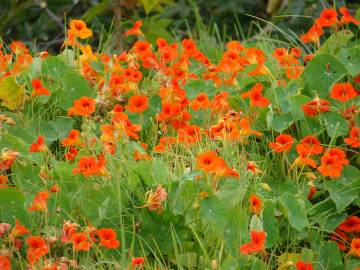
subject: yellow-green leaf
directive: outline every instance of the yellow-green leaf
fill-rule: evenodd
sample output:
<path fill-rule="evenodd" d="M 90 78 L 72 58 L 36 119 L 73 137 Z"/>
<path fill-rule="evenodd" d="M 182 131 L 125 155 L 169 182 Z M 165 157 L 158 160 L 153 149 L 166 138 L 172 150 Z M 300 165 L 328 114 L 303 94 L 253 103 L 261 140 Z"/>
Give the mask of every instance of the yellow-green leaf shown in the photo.
<path fill-rule="evenodd" d="M 24 98 L 25 96 L 25 92 L 24 87 L 21 86 L 17 84 L 17 83 L 13 77 L 8 76 L 0 80 L 0 95 L 1 105 L 6 107 L 11 110 L 15 110 L 20 109 L 23 107 Z"/>

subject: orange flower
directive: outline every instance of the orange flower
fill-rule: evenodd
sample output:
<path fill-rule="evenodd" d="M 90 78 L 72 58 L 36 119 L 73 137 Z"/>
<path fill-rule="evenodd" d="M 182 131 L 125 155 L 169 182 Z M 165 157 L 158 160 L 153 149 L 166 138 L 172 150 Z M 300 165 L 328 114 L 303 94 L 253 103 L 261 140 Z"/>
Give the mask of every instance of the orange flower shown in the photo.
<path fill-rule="evenodd" d="M 34 199 L 32 204 L 28 209 L 28 211 L 32 212 L 33 211 L 43 211 L 47 212 L 48 210 L 47 205 L 47 201 L 49 197 L 49 192 L 47 191 L 42 191 L 38 192 Z"/>
<path fill-rule="evenodd" d="M 116 233 L 113 229 L 109 228 L 103 228 L 99 230 L 98 231 L 98 235 L 100 239 L 100 246 L 103 246 L 109 249 L 115 249 L 119 247 L 120 243 L 116 238 L 117 238 L 117 234 Z"/>
<path fill-rule="evenodd" d="M 302 108 L 306 116 L 315 116 L 319 113 L 322 112 L 326 112 L 330 110 L 329 106 L 330 104 L 331 103 L 326 100 L 322 99 L 315 99 L 315 100 L 305 103 L 307 104 L 302 105 Z"/>
<path fill-rule="evenodd" d="M 343 24 L 347 24 L 352 23 L 356 25 L 359 25 L 360 23 L 357 19 L 352 16 L 346 7 L 340 7 L 339 10 L 342 15 L 341 20 L 340 18 L 340 23 Z"/>
<path fill-rule="evenodd" d="M 32 143 L 30 146 L 29 152 L 45 152 L 47 150 L 47 146 L 44 143 L 44 137 L 42 136 L 38 136 L 38 137 L 36 141 L 37 142 Z"/>
<path fill-rule="evenodd" d="M 315 23 L 321 27 L 329 27 L 337 23 L 337 13 L 335 9 L 324 9 L 321 13 L 318 19 L 316 19 Z"/>
<path fill-rule="evenodd" d="M 293 164 L 293 166 L 303 167 L 304 166 L 309 166 L 313 168 L 316 168 L 317 166 L 317 164 L 315 160 L 306 156 L 300 156 L 296 158 Z"/>
<path fill-rule="evenodd" d="M 145 258 L 143 257 L 135 257 L 133 258 L 132 259 L 132 266 L 135 267 L 139 265 L 143 265 L 145 262 Z"/>
<path fill-rule="evenodd" d="M 294 142 L 294 138 L 290 135 L 284 134 L 280 134 L 282 135 L 277 136 L 275 140 L 275 142 L 271 142 L 269 143 L 269 147 L 271 148 L 277 153 L 285 152 L 290 150 L 291 149 Z"/>
<path fill-rule="evenodd" d="M 0 255 L 0 269 L 5 270 L 11 270 L 11 263 L 9 258 L 7 257 L 9 256 Z"/>
<path fill-rule="evenodd" d="M 49 96 L 51 95 L 50 91 L 46 88 L 42 86 L 42 82 L 38 79 L 34 78 L 32 81 L 33 90 L 32 95 L 36 95 L 39 96 L 43 95 L 45 96 Z"/>
<path fill-rule="evenodd" d="M 350 131 L 349 137 L 344 139 L 345 143 L 349 145 L 353 148 L 359 148 L 360 146 L 360 128 L 354 126 Z"/>
<path fill-rule="evenodd" d="M 344 165 L 348 164 L 348 160 L 345 158 L 345 154 L 342 149 L 332 148 L 326 152 L 321 158 L 321 166 L 319 166 L 317 170 L 324 176 L 328 176 L 332 178 L 340 177 L 343 169 L 343 165 Z"/>
<path fill-rule="evenodd" d="M 131 29 L 127 30 L 124 34 L 125 37 L 127 37 L 131 35 L 142 36 L 143 36 L 143 34 L 140 28 L 142 25 L 142 21 L 138 20 L 140 21 L 136 21 Z"/>
<path fill-rule="evenodd" d="M 133 47 L 135 51 L 136 54 L 141 55 L 143 56 L 148 54 L 151 53 L 151 44 L 146 41 L 137 41 L 134 45 Z"/>
<path fill-rule="evenodd" d="M 72 235 L 76 233 L 77 229 L 77 228 L 79 225 L 75 223 L 69 222 L 71 221 L 65 221 L 62 227 L 62 231 L 61 242 L 66 243 L 71 242 Z"/>
<path fill-rule="evenodd" d="M 81 146 L 82 144 L 81 140 L 80 139 L 80 131 L 72 129 L 69 133 L 68 137 L 63 139 L 61 142 L 62 146 L 66 147 L 71 146 Z"/>
<path fill-rule="evenodd" d="M 356 91 L 355 91 L 353 86 L 349 83 L 347 82 L 345 83 L 337 83 L 333 86 L 331 90 L 330 97 L 340 101 L 341 102 L 346 102 L 350 99 L 355 98 L 357 95 Z"/>
<path fill-rule="evenodd" d="M 92 30 L 88 28 L 87 27 L 85 22 L 81 20 L 76 19 L 72 19 L 74 20 L 71 20 L 69 25 L 70 27 L 69 32 L 76 38 L 84 39 L 88 38 L 92 36 Z"/>
<path fill-rule="evenodd" d="M 88 239 L 86 234 L 81 232 L 76 233 L 72 234 L 71 239 L 72 244 L 73 242 L 73 246 L 74 250 L 79 251 L 89 251 L 92 246 L 92 244 Z"/>
<path fill-rule="evenodd" d="M 296 270 L 313 270 L 313 267 L 311 263 L 300 261 L 299 260 L 296 264 Z"/>
<path fill-rule="evenodd" d="M 248 243 L 241 246 L 240 248 L 240 252 L 243 254 L 247 255 L 251 253 L 260 252 L 264 252 L 265 248 L 264 245 L 266 237 L 266 233 L 263 231 L 251 231 L 251 242 Z"/>
<path fill-rule="evenodd" d="M 76 148 L 72 147 L 70 147 L 67 153 L 65 153 L 64 157 L 66 158 L 64 159 L 71 161 L 75 159 L 78 153 L 78 150 Z"/>
<path fill-rule="evenodd" d="M 218 166 L 218 158 L 217 154 L 213 151 L 208 151 L 197 155 L 197 168 L 209 173 L 215 172 Z"/>
<path fill-rule="evenodd" d="M 160 185 L 159 185 L 156 190 L 157 191 L 153 192 L 149 191 L 147 194 L 147 204 L 144 206 L 142 207 L 148 207 L 150 211 L 156 211 L 161 212 L 163 208 L 162 203 L 162 202 L 166 200 L 168 195 L 165 189 Z"/>
<path fill-rule="evenodd" d="M 70 116 L 78 115 L 79 116 L 89 116 L 95 112 L 95 100 L 89 97 L 84 96 L 79 99 L 74 101 L 73 105 L 74 106 L 69 109 L 68 114 Z"/>
<path fill-rule="evenodd" d="M 296 145 L 296 150 L 300 156 L 306 157 L 307 156 L 313 155 L 317 155 L 321 154 L 324 150 L 317 138 L 313 136 L 309 135 L 302 139 L 300 144 Z"/>
<path fill-rule="evenodd" d="M 0 175 L 0 189 L 4 188 L 8 188 L 8 184 L 9 180 L 8 182 L 8 177 L 5 175 Z"/>
<path fill-rule="evenodd" d="M 195 125 L 189 125 L 179 130 L 178 131 L 178 141 L 184 143 L 188 144 L 200 142 L 202 138 L 201 135 L 201 128 Z"/>
<path fill-rule="evenodd" d="M 143 95 L 134 95 L 129 99 L 128 104 L 129 105 L 125 107 L 131 112 L 134 113 L 139 113 L 143 112 L 149 108 L 149 104 L 148 97 L 147 97 Z"/>
<path fill-rule="evenodd" d="M 9 46 L 10 50 L 16 55 L 28 54 L 29 52 L 29 50 L 23 42 L 19 41 L 13 41 Z"/>
<path fill-rule="evenodd" d="M 24 235 L 30 234 L 30 232 L 25 226 L 21 225 L 20 221 L 17 219 L 16 218 L 16 223 L 10 234 L 10 238 L 12 239 L 23 236 Z"/>
<path fill-rule="evenodd" d="M 256 83 L 250 90 L 251 91 L 246 92 L 241 95 L 244 98 L 249 97 L 251 106 L 259 107 L 262 108 L 266 107 L 270 104 L 269 100 L 262 95 L 263 87 L 264 86 L 260 83 Z"/>
<path fill-rule="evenodd" d="M 260 215 L 262 208 L 262 200 L 254 194 L 253 193 L 250 197 L 250 212 L 257 214 L 255 215 Z"/>
<path fill-rule="evenodd" d="M 10 169 L 12 165 L 16 158 L 17 157 L 19 156 L 19 152 L 18 152 L 14 150 L 10 149 L 8 150 L 2 151 L 0 158 L 0 170 L 6 170 Z"/>
<path fill-rule="evenodd" d="M 307 33 L 301 36 L 300 39 L 304 44 L 312 42 L 313 43 L 317 43 L 319 42 L 319 38 L 324 34 L 324 32 L 321 26 L 320 26 L 316 24 L 309 29 Z"/>
<path fill-rule="evenodd" d="M 356 216 L 350 216 L 338 226 L 338 229 L 342 230 L 342 231 L 350 233 L 356 233 L 360 232 L 360 218 Z"/>
<path fill-rule="evenodd" d="M 27 260 L 28 260 L 30 264 L 34 264 L 39 261 L 41 257 L 49 253 L 49 249 L 46 243 L 42 237 L 38 236 L 30 236 L 30 237 L 26 239 L 27 245 L 28 245 L 27 252 Z"/>
<path fill-rule="evenodd" d="M 199 93 L 191 103 L 191 108 L 195 111 L 197 111 L 201 109 L 206 109 L 210 106 L 210 102 L 207 94 L 205 93 Z"/>
<path fill-rule="evenodd" d="M 85 156 L 81 157 L 78 163 L 78 167 L 73 169 L 73 174 L 82 174 L 87 177 L 88 176 L 98 175 L 102 176 L 106 175 L 105 163 L 105 159 L 103 155 L 99 155 L 98 159 L 92 156 L 86 157 L 88 156 Z"/>
<path fill-rule="evenodd" d="M 351 244 L 351 248 L 349 252 L 349 254 L 350 254 L 360 257 L 360 238 L 354 238 L 353 240 L 352 238 Z"/>

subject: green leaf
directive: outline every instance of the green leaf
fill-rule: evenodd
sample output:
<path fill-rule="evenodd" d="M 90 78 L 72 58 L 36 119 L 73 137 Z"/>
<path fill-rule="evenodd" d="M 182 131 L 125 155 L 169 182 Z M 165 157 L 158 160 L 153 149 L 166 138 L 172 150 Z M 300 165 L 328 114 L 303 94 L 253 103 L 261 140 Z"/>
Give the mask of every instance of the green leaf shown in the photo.
<path fill-rule="evenodd" d="M 279 224 L 275 216 L 275 212 L 274 203 L 271 201 L 267 201 L 264 208 L 263 213 L 263 226 L 266 233 L 267 234 L 266 245 L 267 248 L 270 248 L 279 241 L 280 237 L 279 230 Z"/>
<path fill-rule="evenodd" d="M 66 117 L 59 117 L 55 119 L 46 123 L 43 128 L 44 128 L 44 130 L 43 134 L 46 140 L 46 141 L 50 143 L 59 139 L 63 139 L 63 138 L 67 137 L 69 132 L 72 128 L 74 120 L 72 118 Z"/>
<path fill-rule="evenodd" d="M 327 98 L 329 94 L 330 88 L 333 84 L 343 77 L 346 73 L 346 69 L 342 63 L 334 56 L 329 54 L 319 54 L 312 59 L 308 64 L 305 69 L 302 76 L 307 80 L 312 95 L 314 91 L 322 98 Z"/>
<path fill-rule="evenodd" d="M 208 223 L 211 227 L 212 228 L 219 233 L 222 233 L 225 229 L 227 224 L 227 220 L 230 218 L 229 212 L 225 204 L 221 201 L 214 197 L 209 197 L 211 198 L 206 198 L 201 201 L 200 216 L 203 222 Z"/>
<path fill-rule="evenodd" d="M 49 56 L 49 57 L 45 59 L 42 63 L 41 68 L 41 72 L 42 76 L 47 76 L 52 78 L 56 81 L 54 82 L 60 83 L 62 80 L 66 72 L 70 69 L 59 57 L 53 56 Z"/>
<path fill-rule="evenodd" d="M 343 270 L 344 268 L 342 261 L 342 257 L 340 251 L 335 242 L 331 241 L 332 242 L 325 242 L 324 246 L 321 247 L 319 256 L 318 261 L 321 266 L 322 267 L 318 269 L 335 270 Z"/>
<path fill-rule="evenodd" d="M 333 201 L 335 202 L 337 209 L 338 212 L 342 212 L 347 206 L 351 204 L 353 200 L 357 198 L 360 192 L 360 179 L 359 175 L 354 174 L 347 177 L 349 177 L 347 183 L 343 181 L 339 181 L 337 180 L 326 183 L 326 188 L 329 192 L 330 194 L 329 198 Z M 347 165 L 343 170 L 347 170 Z"/>
<path fill-rule="evenodd" d="M 7 77 L 1 79 L 0 82 L 0 100 L 2 101 L 1 105 L 6 107 L 11 110 L 17 110 L 22 109 L 24 101 L 25 95 L 25 91 L 23 87 L 17 84 L 15 78 L 11 76 L 7 76 Z"/>
<path fill-rule="evenodd" d="M 299 96 L 294 96 L 290 98 L 290 107 L 292 118 L 295 121 L 305 119 L 304 113 L 301 106 L 311 100 L 310 98 L 304 95 L 297 95 Z"/>
<path fill-rule="evenodd" d="M 293 118 L 291 114 L 292 113 L 282 113 L 278 114 L 274 114 L 273 117 L 270 127 L 275 131 L 279 132 L 280 133 L 289 127 L 293 122 Z"/>
<path fill-rule="evenodd" d="M 359 74 L 360 66 L 360 49 L 359 47 L 356 47 L 352 48 L 345 48 L 341 50 L 339 54 L 339 58 L 342 62 L 351 76 L 355 76 Z"/>
<path fill-rule="evenodd" d="M 26 216 L 26 212 L 24 208 L 24 204 L 25 200 L 23 193 L 19 191 L 14 188 L 8 188 L 6 189 L 0 189 L 0 216 L 1 222 L 14 223 L 15 218 L 19 218 L 20 220 L 24 220 Z"/>
<path fill-rule="evenodd" d="M 351 31 L 347 30 L 341 30 L 343 31 L 338 31 L 330 36 L 322 45 L 319 51 L 323 53 L 335 54 L 340 48 L 346 46 L 354 36 L 354 35 Z"/>
<path fill-rule="evenodd" d="M 299 231 L 301 231 L 309 225 L 308 223 L 307 216 L 305 212 L 305 208 L 303 204 L 300 204 L 299 200 L 292 194 L 289 192 L 285 192 L 280 198 L 280 204 L 282 212 L 288 220 L 291 226 L 295 229 Z"/>
<path fill-rule="evenodd" d="M 110 2 L 110 0 L 104 0 L 100 2 L 87 10 L 85 14 L 83 15 L 83 19 L 87 22 L 91 21 L 92 20 L 107 10 Z"/>
<path fill-rule="evenodd" d="M 73 105 L 73 101 L 83 96 L 94 97 L 95 95 L 94 91 L 90 86 L 88 81 L 82 76 L 76 72 L 71 70 L 64 75 L 63 80 L 63 89 L 60 91 L 57 105 L 65 110 L 67 110 Z"/>
<path fill-rule="evenodd" d="M 349 125 L 345 118 L 339 114 L 334 112 L 327 112 L 323 114 L 328 135 L 332 138 L 336 138 L 343 135 L 347 135 L 348 133 Z"/>

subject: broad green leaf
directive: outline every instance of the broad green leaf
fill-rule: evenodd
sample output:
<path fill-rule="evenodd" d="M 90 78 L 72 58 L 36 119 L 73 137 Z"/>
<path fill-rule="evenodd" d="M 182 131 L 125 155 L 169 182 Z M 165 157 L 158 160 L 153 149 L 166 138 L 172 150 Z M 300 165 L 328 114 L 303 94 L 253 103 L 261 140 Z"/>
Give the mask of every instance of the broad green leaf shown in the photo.
<path fill-rule="evenodd" d="M 271 201 L 267 201 L 264 208 L 263 213 L 263 226 L 266 233 L 267 234 L 266 243 L 265 243 L 267 248 L 270 248 L 279 241 L 280 237 L 279 230 L 279 224 L 275 216 L 275 212 L 274 203 Z"/>
<path fill-rule="evenodd" d="M 0 189 L 0 218 L 1 222 L 9 223 L 13 224 L 16 218 L 18 218 L 23 221 L 26 216 L 26 212 L 24 208 L 24 204 L 25 200 L 23 193 L 14 188 L 7 188 L 5 189 Z"/>
<path fill-rule="evenodd" d="M 319 264 L 322 265 L 317 269 L 336 270 L 343 270 L 344 268 L 342 261 L 342 257 L 340 251 L 335 242 L 331 241 L 332 242 L 325 242 L 323 246 L 321 247 L 320 252 L 318 259 Z"/>
<path fill-rule="evenodd" d="M 294 195 L 289 192 L 285 192 L 280 198 L 280 203 L 281 209 L 283 213 L 288 220 L 291 226 L 295 229 L 299 231 L 301 231 L 308 226 L 308 222 L 304 207 Z"/>
<path fill-rule="evenodd" d="M 339 49 L 346 46 L 354 36 L 354 35 L 351 31 L 347 30 L 341 30 L 343 31 L 338 31 L 330 36 L 322 45 L 319 51 L 322 53 L 335 54 L 336 54 Z"/>
<path fill-rule="evenodd" d="M 308 64 L 305 69 L 302 76 L 307 80 L 311 94 L 316 96 L 315 92 L 322 98 L 327 98 L 329 94 L 330 88 L 333 84 L 343 77 L 346 73 L 346 69 L 342 63 L 334 56 L 329 54 L 319 54 L 312 59 Z"/>
<path fill-rule="evenodd" d="M 323 114 L 328 135 L 332 138 L 336 138 L 340 136 L 348 134 L 349 125 L 345 118 L 339 114 L 338 114 L 334 112 L 327 112 Z"/>
<path fill-rule="evenodd" d="M 339 53 L 339 58 L 342 62 L 351 76 L 355 76 L 359 74 L 360 66 L 360 47 L 356 47 L 352 48 L 343 48 Z"/>
<path fill-rule="evenodd" d="M 299 96 L 294 96 L 290 98 L 290 106 L 292 118 L 294 121 L 301 120 L 305 118 L 304 113 L 301 106 L 311 100 L 310 98 L 304 95 L 297 95 Z"/>
<path fill-rule="evenodd" d="M 18 85 L 14 77 L 10 76 L 0 79 L 0 95 L 1 105 L 6 107 L 11 110 L 17 110 L 22 109 L 24 101 L 25 95 L 25 90 L 22 86 Z"/>
<path fill-rule="evenodd" d="M 74 122 L 72 118 L 66 117 L 57 117 L 57 118 L 51 121 L 45 123 L 44 127 L 43 128 L 43 134 L 48 143 L 49 142 L 50 142 L 67 137 L 69 132 L 72 128 Z"/>
<path fill-rule="evenodd" d="M 58 95 L 58 106 L 66 110 L 67 110 L 73 105 L 73 101 L 83 96 L 94 97 L 95 95 L 94 91 L 90 86 L 88 81 L 81 75 L 74 71 L 69 71 L 64 75 L 63 80 L 63 86 L 62 90 Z"/>
<path fill-rule="evenodd" d="M 222 233 L 226 227 L 227 223 L 227 221 L 230 217 L 228 209 L 225 204 L 221 201 L 214 197 L 208 197 L 210 198 L 206 198 L 201 201 L 200 216 L 203 222 L 206 224 L 208 223 L 211 227 L 212 228 L 219 233 Z"/>
<path fill-rule="evenodd" d="M 274 114 L 273 117 L 270 127 L 275 131 L 279 132 L 279 133 L 290 127 L 290 126 L 293 122 L 293 118 L 291 114 L 292 113 L 280 113 L 278 114 Z"/>
<path fill-rule="evenodd" d="M 49 57 L 45 59 L 42 63 L 41 68 L 41 72 L 42 76 L 47 76 L 54 79 L 56 83 L 60 83 L 62 80 L 66 72 L 70 69 L 59 57 L 53 56 L 49 56 Z"/>
<path fill-rule="evenodd" d="M 326 189 L 329 191 L 330 195 L 330 199 L 334 201 L 336 205 L 338 213 L 344 210 L 347 206 L 351 204 L 353 200 L 357 198 L 360 193 L 360 177 L 356 177 L 356 175 L 351 175 L 348 183 L 341 182 L 336 180 L 326 183 Z"/>

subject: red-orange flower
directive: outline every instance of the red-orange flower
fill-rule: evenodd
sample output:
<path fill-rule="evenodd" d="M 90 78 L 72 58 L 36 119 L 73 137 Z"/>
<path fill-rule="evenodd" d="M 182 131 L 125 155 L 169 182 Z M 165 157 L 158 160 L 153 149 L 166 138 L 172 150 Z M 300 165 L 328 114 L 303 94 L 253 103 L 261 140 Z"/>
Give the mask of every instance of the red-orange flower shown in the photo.
<path fill-rule="evenodd" d="M 81 20 L 76 19 L 72 19 L 74 20 L 71 20 L 69 25 L 70 27 L 69 31 L 73 36 L 81 39 L 85 39 L 91 37 L 92 35 L 92 30 L 88 28 L 87 27 L 85 22 Z"/>
<path fill-rule="evenodd" d="M 324 9 L 321 13 L 319 18 L 317 19 L 316 20 L 316 24 L 320 26 L 321 27 L 328 27 L 333 25 L 337 23 L 337 13 L 335 9 Z"/>
<path fill-rule="evenodd" d="M 128 104 L 126 107 L 130 112 L 135 113 L 139 113 L 143 112 L 149 108 L 149 104 L 148 97 L 147 97 L 143 95 L 134 95 L 129 99 Z"/>
<path fill-rule="evenodd" d="M 338 230 L 339 229 L 345 232 L 352 233 L 360 232 L 360 218 L 356 216 L 350 216 L 338 226 Z"/>
<path fill-rule="evenodd" d="M 30 232 L 25 226 L 21 225 L 20 221 L 17 218 L 16 220 L 16 224 L 13 228 L 10 234 L 10 238 L 15 239 L 13 238 L 21 237 L 21 236 L 30 234 Z"/>
<path fill-rule="evenodd" d="M 352 238 L 351 244 L 351 248 L 349 252 L 350 254 L 360 257 L 360 238 L 354 238 L 353 240 Z"/>
<path fill-rule="evenodd" d="M 263 252 L 265 248 L 264 245 L 266 237 L 266 233 L 263 231 L 251 231 L 251 242 L 248 243 L 241 246 L 240 248 L 240 252 L 245 255 L 256 252 Z"/>
<path fill-rule="evenodd" d="M 100 245 L 105 247 L 109 249 L 115 249 L 119 247 L 120 243 L 116 238 L 117 238 L 117 234 L 116 233 L 113 229 L 109 228 L 103 228 L 98 230 L 98 235 L 100 239 Z"/>
<path fill-rule="evenodd" d="M 205 93 L 201 93 L 197 95 L 194 100 L 192 100 L 191 104 L 191 108 L 195 111 L 197 111 L 201 109 L 206 109 L 210 106 L 210 102 L 207 94 Z"/>
<path fill-rule="evenodd" d="M 32 81 L 33 90 L 32 95 L 36 95 L 39 96 L 43 95 L 45 96 L 49 96 L 51 95 L 50 91 L 46 88 L 42 86 L 42 82 L 38 79 L 34 78 Z"/>
<path fill-rule="evenodd" d="M 313 155 L 317 155 L 321 154 L 324 150 L 317 138 L 311 135 L 308 135 L 302 139 L 300 144 L 296 145 L 296 150 L 300 156 L 306 157 L 307 156 Z"/>
<path fill-rule="evenodd" d="M 253 193 L 250 197 L 250 212 L 257 214 L 255 215 L 260 215 L 262 208 L 262 201 L 259 197 L 254 194 Z"/>
<path fill-rule="evenodd" d="M 47 191 L 39 191 L 33 200 L 33 202 L 28 209 L 28 211 L 32 212 L 33 211 L 43 211 L 47 212 L 48 210 L 47 205 L 47 201 L 49 197 L 49 192 Z"/>
<path fill-rule="evenodd" d="M 322 112 L 326 112 L 330 110 L 330 102 L 326 101 L 328 100 L 320 99 L 315 99 L 315 100 L 305 103 L 307 104 L 302 105 L 302 108 L 306 116 L 315 116 L 319 113 Z"/>
<path fill-rule="evenodd" d="M 79 99 L 74 101 L 73 105 L 74 106 L 69 109 L 68 114 L 70 116 L 77 116 L 75 115 L 82 116 L 89 116 L 95 112 L 95 100 L 89 97 L 84 96 Z"/>
<path fill-rule="evenodd" d="M 208 173 L 213 172 L 217 169 L 218 163 L 218 158 L 217 154 L 213 151 L 207 151 L 197 155 L 197 168 L 198 168 Z"/>
<path fill-rule="evenodd" d="M 300 261 L 299 260 L 296 264 L 296 270 L 313 270 L 313 267 L 311 263 Z"/>
<path fill-rule="evenodd" d="M 30 146 L 29 152 L 43 152 L 47 150 L 47 146 L 44 144 L 44 140 L 45 141 L 43 136 L 38 136 L 38 137 L 36 141 L 37 142 L 32 143 Z"/>
<path fill-rule="evenodd" d="M 132 266 L 134 267 L 138 265 L 143 265 L 145 261 L 145 258 L 143 257 L 134 257 L 132 260 Z"/>
<path fill-rule="evenodd" d="M 266 107 L 270 104 L 269 100 L 262 95 L 263 87 L 264 86 L 260 83 L 256 83 L 250 90 L 251 91 L 246 92 L 241 95 L 244 98 L 249 97 L 251 106 L 259 107 L 262 108 Z"/>
<path fill-rule="evenodd" d="M 92 246 L 92 244 L 88 239 L 87 235 L 85 233 L 80 232 L 72 234 L 71 239 L 72 244 L 73 242 L 73 246 L 74 250 L 79 251 L 89 251 Z"/>
<path fill-rule="evenodd" d="M 280 134 L 282 135 L 277 136 L 275 140 L 275 142 L 271 142 L 269 143 L 269 147 L 278 153 L 289 151 L 291 149 L 294 142 L 294 138 L 290 135 L 284 134 Z"/>
<path fill-rule="evenodd" d="M 5 270 L 11 270 L 11 264 L 10 260 L 8 256 L 0 255 L 0 269 Z"/>
<path fill-rule="evenodd" d="M 142 25 L 142 21 L 138 20 L 140 21 L 136 21 L 131 29 L 127 30 L 124 34 L 125 37 L 132 35 L 141 36 L 143 36 L 143 34 L 140 28 Z"/>
<path fill-rule="evenodd" d="M 77 232 L 77 228 L 79 225 L 75 223 L 69 222 L 71 221 L 67 221 L 63 223 L 62 231 L 61 242 L 66 243 L 71 242 L 72 236 Z"/>
<path fill-rule="evenodd" d="M 42 237 L 38 236 L 30 236 L 30 237 L 26 239 L 27 245 L 28 245 L 27 252 L 27 259 L 31 265 L 39 261 L 41 257 L 49 253 L 49 249 L 45 241 Z"/>
<path fill-rule="evenodd" d="M 348 137 L 344 139 L 345 143 L 349 145 L 353 148 L 359 148 L 360 146 L 360 128 L 358 127 L 352 127 L 352 129 L 350 131 L 349 137 Z"/>
<path fill-rule="evenodd" d="M 356 25 L 358 25 L 360 24 L 359 20 L 358 20 L 352 16 L 346 7 L 340 7 L 339 10 L 342 15 L 341 20 L 340 18 L 340 23 L 343 24 L 347 24 L 352 23 Z"/>
<path fill-rule="evenodd" d="M 160 185 L 159 185 L 156 190 L 155 192 L 149 191 L 147 194 L 147 204 L 144 206 L 142 207 L 148 207 L 150 211 L 156 211 L 161 212 L 163 208 L 162 202 L 166 200 L 168 195 L 165 189 Z"/>
<path fill-rule="evenodd" d="M 341 176 L 341 173 L 343 169 L 343 165 L 349 164 L 348 163 L 348 161 L 343 150 L 336 148 L 332 148 L 326 152 L 321 158 L 321 166 L 319 166 L 317 170 L 324 176 L 328 176 L 332 178 L 335 178 Z"/>
<path fill-rule="evenodd" d="M 331 90 L 330 97 L 338 100 L 341 102 L 346 102 L 350 99 L 354 98 L 358 95 L 357 94 L 354 88 L 350 83 L 346 82 L 347 83 L 337 83 L 333 86 Z"/>
<path fill-rule="evenodd" d="M 78 167 L 73 169 L 73 174 L 82 174 L 85 176 L 101 175 L 105 175 L 106 174 L 105 163 L 105 159 L 103 155 L 99 155 L 98 159 L 92 156 L 88 156 L 90 157 L 85 156 L 81 157 L 78 163 Z"/>
<path fill-rule="evenodd" d="M 80 131 L 72 129 L 69 133 L 67 138 L 62 139 L 61 143 L 63 147 L 74 146 L 78 146 L 82 145 L 82 143 L 80 139 Z"/>

